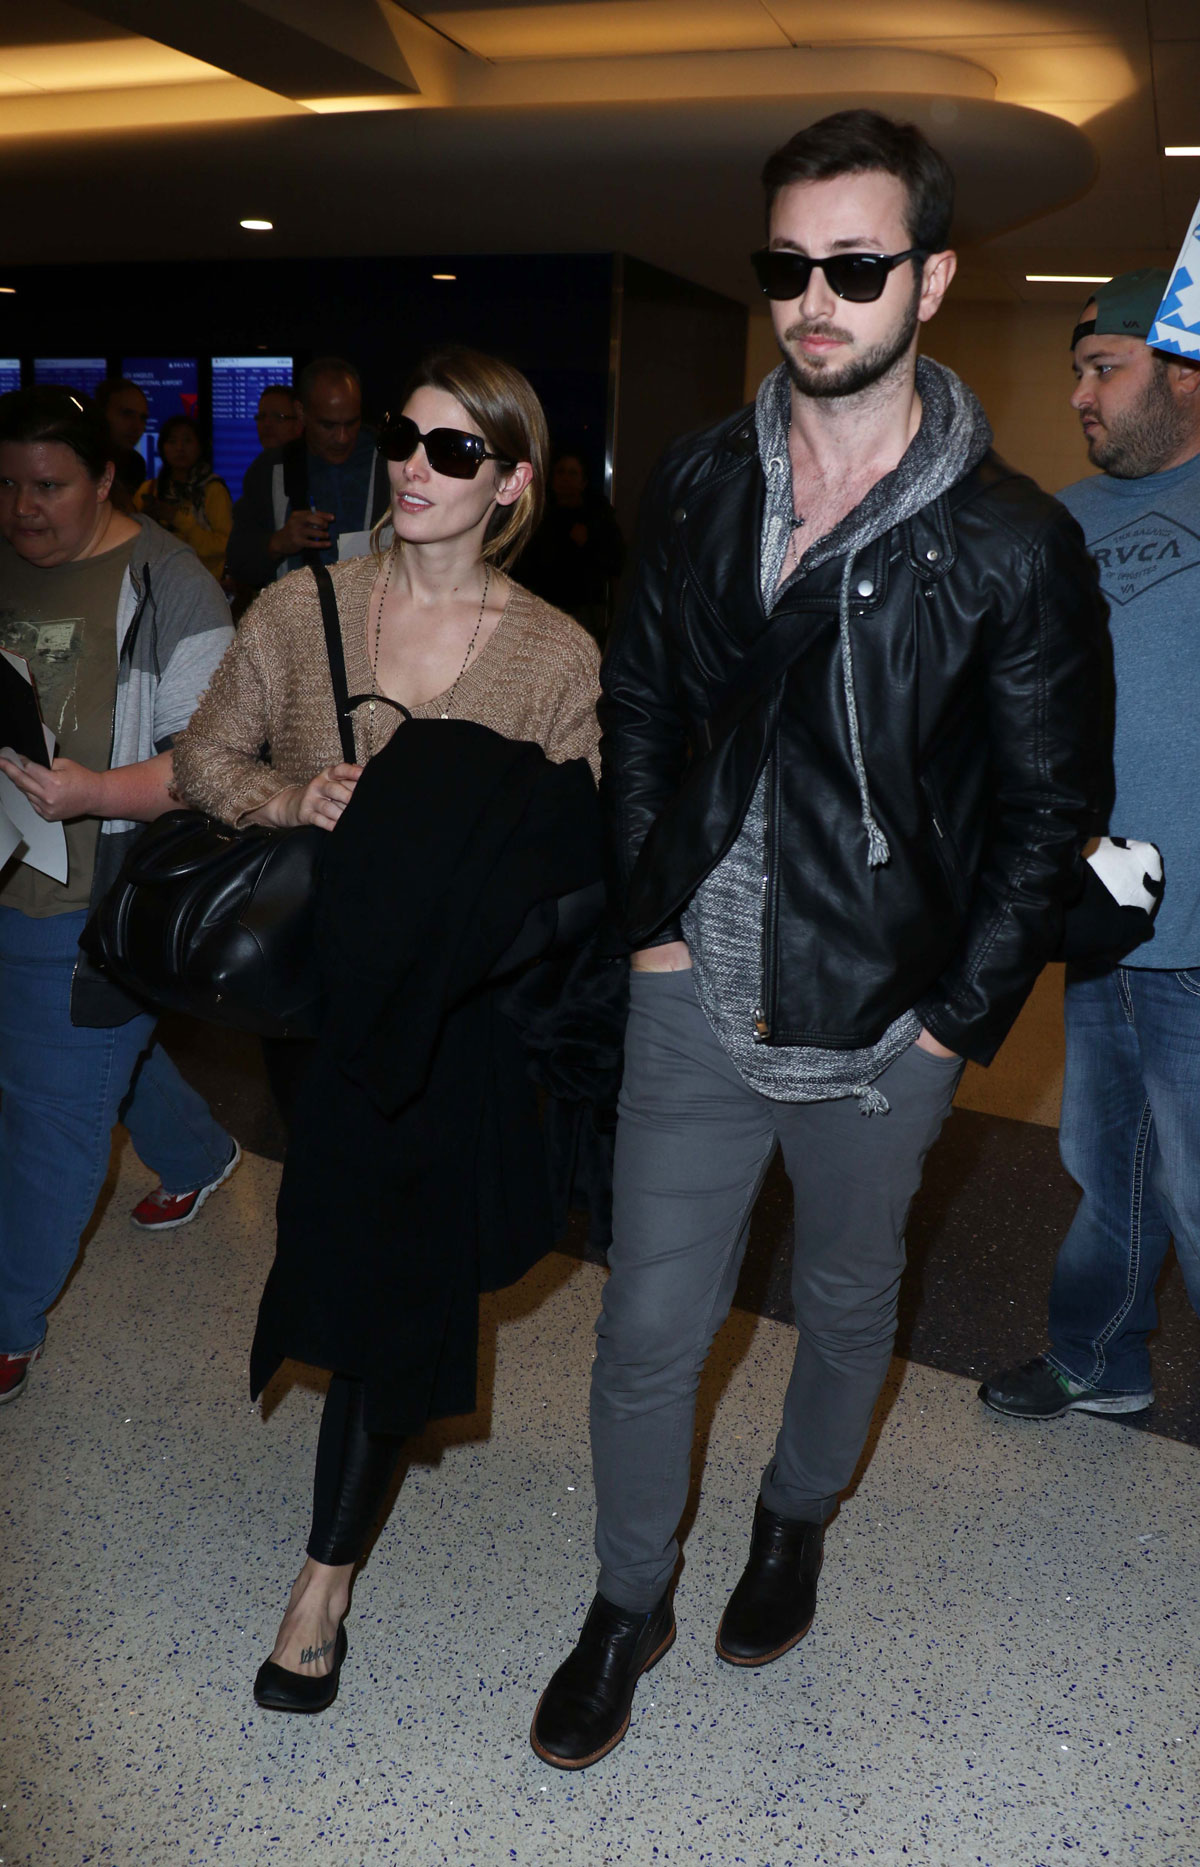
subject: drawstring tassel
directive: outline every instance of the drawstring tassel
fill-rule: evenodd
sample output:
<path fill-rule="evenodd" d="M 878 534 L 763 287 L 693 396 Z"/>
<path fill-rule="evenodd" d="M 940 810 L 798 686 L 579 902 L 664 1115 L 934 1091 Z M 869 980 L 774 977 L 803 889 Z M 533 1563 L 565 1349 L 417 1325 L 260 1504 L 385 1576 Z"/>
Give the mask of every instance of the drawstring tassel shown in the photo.
<path fill-rule="evenodd" d="M 859 791 L 862 819 L 868 842 L 868 864 L 872 869 L 886 864 L 890 858 L 890 848 L 884 833 L 873 814 L 861 741 L 854 682 L 850 624 L 849 592 L 854 563 L 854 554 L 851 550 L 847 555 L 843 571 L 839 599 L 839 630 L 842 664 L 844 694 L 853 760 Z"/>

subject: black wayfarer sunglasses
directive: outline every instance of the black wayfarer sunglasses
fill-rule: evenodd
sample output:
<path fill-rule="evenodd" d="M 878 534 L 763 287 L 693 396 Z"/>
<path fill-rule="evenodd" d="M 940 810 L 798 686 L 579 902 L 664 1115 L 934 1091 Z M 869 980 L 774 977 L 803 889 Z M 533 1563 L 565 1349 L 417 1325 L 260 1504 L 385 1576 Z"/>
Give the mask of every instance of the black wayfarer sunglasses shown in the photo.
<path fill-rule="evenodd" d="M 488 451 L 485 440 L 477 435 L 450 428 L 438 428 L 423 434 L 410 417 L 387 414 L 377 441 L 377 451 L 389 461 L 402 462 L 410 459 L 419 445 L 423 444 L 430 467 L 441 476 L 464 480 L 474 479 L 484 460 L 494 460 L 507 467 L 516 465 L 511 459 Z"/>
<path fill-rule="evenodd" d="M 782 301 L 803 297 L 814 269 L 821 269 L 831 290 L 841 299 L 856 303 L 874 302 L 882 295 L 888 275 L 897 266 L 909 259 L 923 261 L 927 253 L 917 248 L 890 256 L 864 252 L 846 252 L 815 259 L 787 249 L 762 248 L 752 253 L 751 258 L 761 289 L 770 299 Z"/>

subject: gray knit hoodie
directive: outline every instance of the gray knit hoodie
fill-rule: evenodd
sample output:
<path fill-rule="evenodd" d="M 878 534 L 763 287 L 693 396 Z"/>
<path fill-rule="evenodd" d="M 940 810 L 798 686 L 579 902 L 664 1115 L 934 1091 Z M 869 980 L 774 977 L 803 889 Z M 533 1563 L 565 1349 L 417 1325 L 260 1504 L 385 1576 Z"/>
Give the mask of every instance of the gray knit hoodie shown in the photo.
<path fill-rule="evenodd" d="M 776 588 L 795 520 L 788 443 L 790 392 L 786 367 L 781 364 L 761 385 L 756 402 L 756 429 L 766 488 L 760 551 L 760 585 L 766 611 L 816 566 L 843 557 L 839 612 L 844 701 L 862 808 L 864 861 L 876 866 L 889 860 L 888 844 L 871 811 L 868 766 L 862 749 L 854 685 L 850 590 L 856 553 L 936 499 L 980 461 L 992 443 L 991 430 L 979 402 L 951 371 L 923 357 L 917 364 L 917 386 L 922 402 L 921 425 L 897 467 L 881 479 L 833 530 L 810 546 L 781 591 Z M 765 1095 L 782 1101 L 816 1101 L 858 1096 L 863 1113 L 887 1112 L 887 1100 L 871 1084 L 919 1034 L 919 1020 L 911 1010 L 895 1021 L 872 1048 L 854 1051 L 765 1045 L 755 1037 L 755 1012 L 761 1001 L 767 771 L 763 772 L 734 845 L 701 885 L 683 913 L 683 930 L 692 954 L 698 996 L 716 1036 L 747 1084 Z"/>
<path fill-rule="evenodd" d="M 228 606 L 219 585 L 189 546 L 143 515 L 119 593 L 115 623 L 118 657 L 110 769 L 141 762 L 168 748 L 186 725 L 233 636 Z M 81 958 L 74 975 L 71 1002 L 72 1021 L 83 1026 L 108 1026 L 125 1022 L 141 1007 Z M 115 879 L 126 853 L 145 825 L 110 818 L 101 824 L 91 898 L 94 907 Z"/>

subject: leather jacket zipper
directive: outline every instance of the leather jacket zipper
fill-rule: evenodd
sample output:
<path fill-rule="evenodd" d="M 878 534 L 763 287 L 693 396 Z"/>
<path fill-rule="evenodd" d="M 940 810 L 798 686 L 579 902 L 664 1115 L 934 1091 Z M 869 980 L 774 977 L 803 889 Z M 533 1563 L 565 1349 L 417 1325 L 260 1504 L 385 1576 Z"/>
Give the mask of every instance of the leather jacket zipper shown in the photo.
<path fill-rule="evenodd" d="M 754 1012 L 754 1040 L 761 1043 L 769 1041 L 771 1028 L 767 1010 L 774 1000 L 777 959 L 777 924 L 772 910 L 771 885 L 773 859 L 777 857 L 777 754 L 772 750 L 767 767 L 764 827 L 763 868 L 760 902 L 761 922 L 761 966 L 759 1003 Z"/>

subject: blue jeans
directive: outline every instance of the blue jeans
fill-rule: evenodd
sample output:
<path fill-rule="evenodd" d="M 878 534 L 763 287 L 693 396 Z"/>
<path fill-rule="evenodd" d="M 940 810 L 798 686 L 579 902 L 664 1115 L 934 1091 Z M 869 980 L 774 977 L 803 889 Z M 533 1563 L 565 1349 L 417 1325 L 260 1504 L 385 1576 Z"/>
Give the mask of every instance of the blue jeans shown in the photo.
<path fill-rule="evenodd" d="M 112 1127 L 119 1116 L 127 1123 L 136 1151 L 170 1191 L 181 1192 L 216 1179 L 232 1154 L 232 1140 L 152 1039 L 155 1018 L 142 1014 L 123 1025 L 100 1029 L 78 1028 L 70 1022 L 70 986 L 86 912 L 37 919 L 0 907 L 0 1351 L 19 1354 L 36 1346 L 45 1334 L 45 1314 L 68 1277 L 108 1168 Z"/>
<path fill-rule="evenodd" d="M 1097 976 L 1069 975 L 1066 993 L 1066 1066 L 1060 1136 L 1063 1164 L 1082 1189 L 1082 1199 L 1057 1260 L 1050 1300 L 1051 1363 L 1074 1380 L 1117 1393 L 1144 1393 L 1151 1385 L 1147 1335 L 1158 1323 L 1154 1289 L 1171 1237 L 1192 1303 L 1200 1312 L 1200 972 L 1119 968 Z"/>

